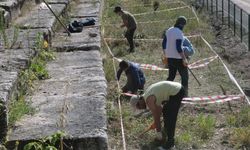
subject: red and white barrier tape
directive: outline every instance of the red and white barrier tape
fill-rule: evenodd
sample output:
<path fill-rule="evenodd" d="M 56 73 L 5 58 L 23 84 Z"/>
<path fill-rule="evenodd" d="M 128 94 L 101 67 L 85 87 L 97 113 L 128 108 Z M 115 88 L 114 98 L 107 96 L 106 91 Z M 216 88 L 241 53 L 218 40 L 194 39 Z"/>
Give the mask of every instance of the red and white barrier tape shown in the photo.
<path fill-rule="evenodd" d="M 237 86 L 240 91 L 244 96 L 249 105 L 250 105 L 250 100 L 249 100 L 244 92 L 238 83 L 235 78 L 229 70 L 227 66 L 225 64 L 221 58 L 212 47 L 208 42 L 208 40 L 207 42 L 203 36 L 201 36 L 201 38 L 210 49 L 214 54 L 218 56 L 219 59 L 223 65 L 227 72 L 231 81 Z"/>
<path fill-rule="evenodd" d="M 219 56 L 211 56 L 211 57 L 200 60 L 197 61 L 189 65 L 188 65 L 190 69 L 194 69 L 204 67 L 206 66 L 217 58 Z"/>
<path fill-rule="evenodd" d="M 121 130 L 122 138 L 123 146 L 123 150 L 126 150 L 126 141 L 124 129 L 123 120 L 122 114 L 121 103 L 120 97 L 119 95 L 118 102 L 119 112 L 120 120 Z M 104 42 L 107 47 L 107 48 L 109 52 L 112 57 L 114 72 L 116 73 L 115 58 L 105 39 L 104 38 Z M 117 89 L 119 93 L 119 89 L 121 89 L 120 86 L 119 81 L 118 80 L 117 83 L 118 88 Z M 104 34 L 104 29 L 103 32 Z"/>
<path fill-rule="evenodd" d="M 208 99 L 204 100 L 205 99 L 200 99 L 199 98 L 201 97 L 193 97 L 193 99 L 198 99 L 198 100 L 191 101 L 187 100 L 186 99 L 188 98 L 183 98 L 183 99 L 182 103 L 187 104 L 207 104 L 222 103 L 234 100 L 240 100 L 244 98 L 244 96 L 240 95 L 223 95 L 219 96 L 214 96 L 214 100 L 211 96 L 210 99 L 209 98 L 210 97 L 205 97 L 203 98 L 208 98 Z"/>
<path fill-rule="evenodd" d="M 172 8 L 168 9 L 155 11 L 142 13 L 134 14 L 134 16 L 138 16 L 143 15 L 152 14 L 160 12 L 163 12 L 176 10 L 185 8 L 189 8 L 190 10 L 190 7 L 188 6 L 184 6 L 180 7 Z"/>
<path fill-rule="evenodd" d="M 124 38 L 117 38 L 111 37 L 107 37 L 103 39 L 106 39 L 104 40 L 111 41 L 126 41 L 126 39 Z M 134 39 L 134 41 L 161 41 L 164 39 L 159 38 L 156 38 L 152 39 Z M 195 34 L 197 35 L 188 35 L 184 37 L 191 38 L 196 38 L 202 36 L 199 34 Z"/>
<path fill-rule="evenodd" d="M 159 67 L 155 65 L 147 64 L 138 64 L 140 68 L 148 70 L 159 71 L 167 70 L 169 69 Z"/>
<path fill-rule="evenodd" d="M 204 101 L 202 102 L 207 101 L 212 101 L 221 99 L 232 98 L 239 98 L 239 97 L 243 98 L 245 96 L 241 95 L 218 95 L 216 96 L 211 96 L 197 97 L 186 97 L 182 99 L 185 101 Z"/>
<path fill-rule="evenodd" d="M 154 23 L 167 22 L 172 21 L 173 22 L 177 20 L 175 19 L 170 19 L 168 20 L 164 20 L 150 21 L 145 21 L 137 22 L 137 24 L 150 24 Z M 115 27 L 113 26 L 117 27 L 121 24 L 107 24 L 102 26 L 110 26 Z M 195 17 L 189 17 L 191 18 L 187 18 L 187 20 L 191 20 L 196 19 L 197 21 L 197 18 Z"/>
<path fill-rule="evenodd" d="M 187 104 L 208 104 L 221 103 L 229 101 L 242 99 L 245 97 L 242 95 L 219 95 L 217 96 L 213 96 L 197 97 L 189 97 L 183 98 L 182 103 Z M 122 93 L 122 95 L 131 96 L 136 96 L 135 94 L 127 93 Z"/>

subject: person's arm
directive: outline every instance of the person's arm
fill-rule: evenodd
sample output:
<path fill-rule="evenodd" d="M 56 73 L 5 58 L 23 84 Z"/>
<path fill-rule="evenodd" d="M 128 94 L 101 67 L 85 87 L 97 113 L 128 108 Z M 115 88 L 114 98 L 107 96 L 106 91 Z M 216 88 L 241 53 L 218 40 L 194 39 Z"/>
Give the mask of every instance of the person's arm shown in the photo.
<path fill-rule="evenodd" d="M 118 81 L 119 81 L 121 74 L 123 70 L 120 68 L 119 68 L 116 75 Z"/>
<path fill-rule="evenodd" d="M 165 53 L 165 52 L 167 45 L 167 38 L 165 34 L 163 35 L 162 48 L 164 55 Z"/>
<path fill-rule="evenodd" d="M 176 48 L 178 52 L 182 58 L 183 62 L 183 65 L 186 66 L 188 65 L 188 62 L 185 55 L 183 50 L 182 49 L 182 39 L 177 39 L 176 42 Z"/>
<path fill-rule="evenodd" d="M 162 107 L 157 105 L 156 104 L 156 100 L 155 96 L 152 95 L 148 97 L 147 96 L 146 103 L 149 109 L 152 113 L 157 132 L 161 132 L 161 126 L 160 119 L 162 112 Z"/>

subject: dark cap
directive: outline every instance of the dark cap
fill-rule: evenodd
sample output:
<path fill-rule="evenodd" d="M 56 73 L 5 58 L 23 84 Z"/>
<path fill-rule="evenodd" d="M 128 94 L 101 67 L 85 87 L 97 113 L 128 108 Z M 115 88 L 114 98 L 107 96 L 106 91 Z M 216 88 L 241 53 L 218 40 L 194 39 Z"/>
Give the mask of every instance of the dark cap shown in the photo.
<path fill-rule="evenodd" d="M 122 11 L 120 10 L 122 10 L 120 6 L 116 6 L 114 9 L 114 11 L 115 13 L 120 12 Z"/>
<path fill-rule="evenodd" d="M 185 16 L 179 16 L 176 21 L 176 25 L 183 25 L 184 26 L 186 24 L 187 20 Z"/>

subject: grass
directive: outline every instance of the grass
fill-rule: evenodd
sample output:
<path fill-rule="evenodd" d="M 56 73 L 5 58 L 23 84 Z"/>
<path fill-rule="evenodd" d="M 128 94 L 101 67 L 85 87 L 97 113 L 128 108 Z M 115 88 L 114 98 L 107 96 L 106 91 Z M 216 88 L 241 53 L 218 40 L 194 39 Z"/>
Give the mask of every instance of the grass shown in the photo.
<path fill-rule="evenodd" d="M 128 45 L 123 35 L 123 29 L 117 27 L 122 22 L 119 16 L 115 15 L 113 11 L 114 6 L 119 5 L 133 13 L 142 13 L 152 11 L 152 3 L 144 2 L 140 0 L 128 0 L 124 1 L 120 0 L 105 0 L 105 9 L 103 13 L 103 27 L 105 31 L 104 37 L 114 39 L 106 39 L 107 42 L 114 56 L 123 59 L 138 63 L 153 64 L 162 67 L 164 67 L 161 61 L 162 50 L 161 45 L 161 40 L 139 40 L 142 39 L 161 39 L 163 31 L 173 25 L 177 16 L 185 14 L 188 19 L 187 25 L 184 29 L 185 35 L 193 35 L 202 34 L 208 42 L 213 42 L 215 38 L 212 32 L 211 28 L 207 22 L 209 18 L 205 12 L 198 13 L 200 23 L 195 19 L 191 9 L 184 9 L 162 12 L 157 12 L 146 14 L 136 15 L 138 26 L 135 37 L 135 43 L 136 47 L 134 53 L 130 54 L 126 51 Z M 213 133 L 220 132 L 221 127 L 228 134 L 227 130 L 232 125 L 228 125 L 225 116 L 239 109 L 244 102 L 233 101 L 229 103 L 204 105 L 184 105 L 179 114 L 179 118 L 177 122 L 176 135 L 176 149 L 198 149 L 206 145 L 210 145 L 214 138 L 223 138 Z M 219 87 L 221 86 L 226 90 L 226 94 L 239 94 L 238 90 L 228 77 L 224 68 L 217 59 L 209 64 L 210 66 L 192 70 L 203 86 L 199 86 L 191 74 L 189 76 L 189 92 L 191 97 L 195 96 L 216 95 L 223 95 L 223 90 Z M 137 136 L 152 123 L 152 117 L 135 117 L 129 106 L 129 98 L 122 98 L 122 115 L 126 138 L 127 149 L 140 149 L 147 150 L 154 149 L 161 144 L 154 141 L 154 131 L 150 131 L 141 137 Z M 111 149 L 122 149 L 120 122 L 119 112 L 116 104 L 118 97 L 117 87 L 111 57 L 105 57 L 104 64 L 105 75 L 108 81 L 107 112 L 108 112 L 108 126 L 109 144 Z M 190 63 L 215 55 L 203 41 L 200 37 L 191 37 L 190 39 L 197 52 L 191 58 Z M 143 70 L 146 77 L 146 88 L 151 84 L 161 80 L 166 80 L 168 73 L 167 71 L 157 71 Z M 160 1 L 160 10 L 183 6 L 183 3 L 174 1 Z M 126 77 L 122 75 L 119 83 L 122 87 L 126 82 Z M 105 45 L 101 51 L 106 56 L 110 56 Z M 180 78 L 177 74 L 175 81 L 180 82 Z M 248 123 L 249 119 L 248 117 L 246 120 L 241 119 Z M 118 66 L 117 60 L 114 66 Z M 236 116 L 230 120 L 236 120 Z M 240 141 L 248 141 L 242 138 Z M 232 111 L 228 108 L 232 106 Z M 243 128 L 248 129 L 245 125 Z M 234 140 L 237 143 L 243 144 Z"/>
<path fill-rule="evenodd" d="M 40 33 L 37 37 L 35 50 L 36 52 L 35 57 L 31 58 L 30 64 L 27 69 L 21 71 L 19 75 L 17 91 L 18 91 L 17 97 L 15 98 L 11 101 L 8 114 L 9 118 L 9 126 L 13 126 L 16 121 L 20 119 L 23 115 L 27 114 L 31 114 L 34 113 L 34 110 L 30 105 L 28 100 L 25 100 L 26 95 L 28 95 L 32 93 L 33 87 L 33 82 L 36 80 L 41 80 L 48 79 L 49 77 L 48 71 L 46 69 L 46 63 L 50 60 L 54 59 L 54 54 L 50 51 L 45 50 L 42 46 L 43 44 L 41 40 L 41 35 Z"/>

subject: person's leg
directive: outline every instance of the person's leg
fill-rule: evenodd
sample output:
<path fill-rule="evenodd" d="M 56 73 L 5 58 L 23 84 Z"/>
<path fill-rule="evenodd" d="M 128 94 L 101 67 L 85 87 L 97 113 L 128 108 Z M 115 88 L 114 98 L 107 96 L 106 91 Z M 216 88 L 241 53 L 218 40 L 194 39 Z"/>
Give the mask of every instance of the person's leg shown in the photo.
<path fill-rule="evenodd" d="M 181 77 L 181 83 L 184 88 L 185 92 L 185 97 L 189 96 L 188 95 L 188 79 L 189 81 L 188 68 L 184 66 L 183 65 L 181 61 L 181 64 L 178 64 L 178 68 L 177 68 L 179 73 Z"/>
<path fill-rule="evenodd" d="M 127 37 L 126 37 L 130 47 L 130 52 L 133 52 L 134 50 L 134 43 L 133 39 L 134 35 L 136 29 L 128 29 L 126 35 L 127 33 Z"/>
<path fill-rule="evenodd" d="M 174 146 L 174 140 L 176 124 L 178 112 L 180 107 L 181 101 L 184 96 L 184 89 L 182 88 L 178 94 L 174 96 L 170 96 L 170 98 L 167 104 L 164 109 L 164 105 L 163 107 L 164 127 L 165 128 L 167 132 L 167 136 L 168 138 L 167 142 L 165 146 L 166 148 L 170 148 Z"/>
<path fill-rule="evenodd" d="M 168 58 L 168 63 L 169 75 L 167 79 L 167 81 L 174 81 L 176 75 L 177 69 L 175 65 L 176 65 L 175 62 L 176 64 L 176 60 L 171 58 Z"/>

